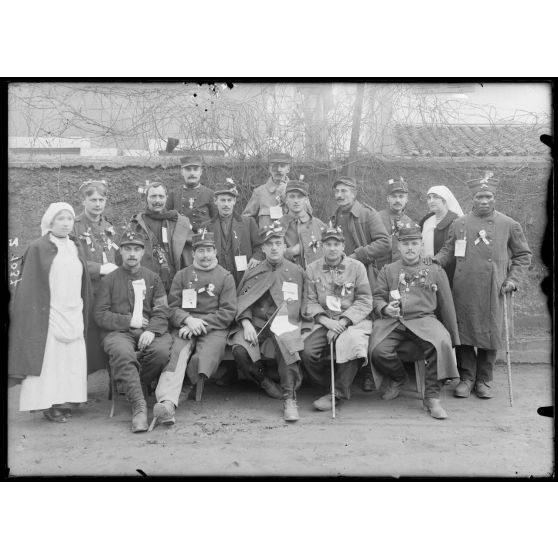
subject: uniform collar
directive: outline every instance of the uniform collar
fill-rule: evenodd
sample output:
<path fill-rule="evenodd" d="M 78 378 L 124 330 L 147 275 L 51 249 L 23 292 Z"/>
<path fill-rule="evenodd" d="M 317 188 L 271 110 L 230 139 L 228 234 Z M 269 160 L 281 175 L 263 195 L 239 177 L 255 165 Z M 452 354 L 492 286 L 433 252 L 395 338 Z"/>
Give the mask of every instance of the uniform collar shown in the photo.
<path fill-rule="evenodd" d="M 323 265 L 322 270 L 325 271 L 331 271 L 336 270 L 341 271 L 345 270 L 344 260 L 345 258 L 345 254 L 342 254 L 341 260 L 340 260 L 339 264 L 335 266 L 331 266 L 327 264 L 325 258 L 323 258 Z"/>

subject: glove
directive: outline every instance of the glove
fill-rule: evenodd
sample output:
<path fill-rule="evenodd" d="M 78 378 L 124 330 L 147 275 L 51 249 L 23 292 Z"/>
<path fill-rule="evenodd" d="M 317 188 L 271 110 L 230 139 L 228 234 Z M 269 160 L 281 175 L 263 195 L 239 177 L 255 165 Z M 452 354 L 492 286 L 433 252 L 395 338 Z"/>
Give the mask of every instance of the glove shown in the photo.
<path fill-rule="evenodd" d="M 515 290 L 515 286 L 512 282 L 508 281 L 504 281 L 504 282 L 501 288 L 501 294 L 505 295 L 506 294 Z"/>

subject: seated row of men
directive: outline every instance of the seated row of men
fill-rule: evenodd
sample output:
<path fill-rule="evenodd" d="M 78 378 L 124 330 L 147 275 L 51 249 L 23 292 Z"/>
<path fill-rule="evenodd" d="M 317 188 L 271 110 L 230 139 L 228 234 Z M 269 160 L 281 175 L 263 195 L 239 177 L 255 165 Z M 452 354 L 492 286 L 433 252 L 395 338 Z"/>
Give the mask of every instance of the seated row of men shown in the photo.
<path fill-rule="evenodd" d="M 490 397 L 490 380 L 502 328 L 502 294 L 517 288 L 520 271 L 530 263 L 530 252 L 519 224 L 494 209 L 495 180 L 486 178 L 470 181 L 474 210 L 452 223 L 448 240 L 434 258 L 456 278 L 453 288 L 457 321 L 447 277 L 439 266 L 421 258 L 421 232 L 404 213 L 408 190 L 404 180 L 390 181 L 389 209 L 379 213 L 356 199 L 356 182 L 344 176 L 333 182 L 337 210 L 328 227 L 312 214 L 307 183 L 287 179 L 289 156 L 277 154 L 270 158 L 270 180 L 255 190 L 242 215 L 234 211 L 238 193 L 232 184 L 217 185 L 213 190 L 201 185 L 202 161 L 195 156 L 181 159 L 184 186 L 168 193 L 162 181 L 150 182 L 145 189 L 146 209 L 132 217 L 126 234 L 135 238 L 137 243 L 115 245 L 115 230 L 103 215 L 107 188 L 96 180 L 83 184 L 84 213 L 76 218 L 75 230 L 86 249 L 94 290 L 99 291 L 99 280 L 121 264 L 124 271 L 131 263 L 151 271 L 158 277 L 156 315 L 160 316 L 162 296 L 168 294 L 170 328 L 174 331 L 174 342 L 157 329 L 130 334 L 128 345 L 142 349 L 142 374 L 147 382 L 155 380 L 160 361 L 150 367 L 151 357 L 145 360 L 146 332 L 153 331 L 159 344 L 172 346 L 157 388 L 156 416 L 171 423 L 183 380 L 175 372 L 189 360 L 187 373 L 192 383 L 212 374 L 228 341 L 242 374 L 258 382 L 269 394 L 285 398 L 285 418 L 297 417 L 295 395 L 301 377 L 300 360 L 310 380 L 324 381 L 320 359 L 323 346 L 336 339 L 337 376 L 334 396 L 348 399 L 355 373 L 367 361 L 370 347 L 372 370 L 392 378 L 382 398 L 396 398 L 406 378 L 400 357 L 406 347 L 420 347 L 427 362 L 426 400 L 438 400 L 440 378 L 462 377 L 455 394 L 466 398 L 474 385 L 478 397 Z M 262 371 L 261 356 L 279 355 L 280 389 Z M 235 307 L 219 300 L 226 282 L 226 291 L 235 293 Z M 440 405 L 429 402 L 430 414 L 438 419 L 446 416 Z M 317 408 L 327 409 L 332 401 L 327 395 L 314 403 Z M 125 261 L 126 245 L 142 252 Z M 375 383 L 370 375 L 365 378 L 363 388 L 369 391 Z M 457 345 L 457 371 L 451 345 Z M 372 327 L 371 316 L 375 318 L 374 333 L 368 343 Z M 487 312 L 492 316 L 489 327 L 485 326 Z M 128 372 L 140 370 L 136 361 Z M 360 274 L 364 270 L 368 292 Z M 123 352 L 121 343 L 113 350 Z M 213 276 L 219 269 L 226 275 Z M 416 329 L 407 327 L 412 319 Z M 95 344 L 95 334 L 88 337 Z"/>
<path fill-rule="evenodd" d="M 402 340 L 418 341 L 427 360 L 424 404 L 435 418 L 446 418 L 439 397 L 441 380 L 458 376 L 451 345 L 458 343 L 457 325 L 448 282 L 444 272 L 436 263 L 425 267 L 420 260 L 421 234 L 419 228 L 410 228 L 401 235 L 402 261 L 386 266 L 379 275 L 374 302 L 364 264 L 344 255 L 345 240 L 340 228 L 327 228 L 322 235 L 323 256 L 309 265 L 306 272 L 299 266 L 285 259 L 284 229 L 274 223 L 263 232 L 264 261 L 246 272 L 236 290 L 233 275 L 217 263 L 214 234 L 203 231 L 193 236 L 194 262 L 175 275 L 167 298 L 161 277 L 140 264 L 145 250 L 144 235 L 131 231 L 126 232 L 120 241 L 122 265 L 102 279 L 96 297 L 94 313 L 114 378 L 125 386 L 126 394 L 132 405 L 132 431 L 140 432 L 148 429 L 148 413 L 142 384 L 147 385 L 157 381 L 154 417 L 164 424 L 172 424 L 184 380 L 192 385 L 211 377 L 216 372 L 228 344 L 239 369 L 245 377 L 259 384 L 270 396 L 284 400 L 284 420 L 298 421 L 296 393 L 302 381 L 301 362 L 310 379 L 322 384 L 328 381 L 330 369 L 321 362 L 324 349 L 331 345 L 337 364 L 333 396 L 338 400 L 350 400 L 352 384 L 358 370 L 368 360 L 369 348 L 372 360 L 379 373 L 388 376 L 391 381 L 385 390 L 383 399 L 396 398 L 406 372 L 395 350 Z M 412 281 L 406 286 L 400 283 L 400 269 L 428 271 L 427 281 Z M 262 360 L 267 357 L 277 361 L 279 385 L 263 373 Z M 314 407 L 322 411 L 332 409 L 331 393 L 314 401 Z M 373 310 L 381 319 L 369 342 L 373 330 L 370 315 Z M 442 323 L 435 317 L 438 310 L 441 314 Z"/>

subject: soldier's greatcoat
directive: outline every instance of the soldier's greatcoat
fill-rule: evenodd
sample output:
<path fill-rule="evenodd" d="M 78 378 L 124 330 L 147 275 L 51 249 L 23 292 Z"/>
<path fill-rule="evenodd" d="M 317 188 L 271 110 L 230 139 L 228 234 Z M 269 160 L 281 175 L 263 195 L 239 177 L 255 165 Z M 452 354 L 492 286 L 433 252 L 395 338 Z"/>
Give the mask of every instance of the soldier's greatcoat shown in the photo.
<path fill-rule="evenodd" d="M 404 213 L 399 216 L 395 216 L 388 207 L 378 212 L 380 216 L 388 234 L 391 238 L 392 245 L 391 249 L 391 253 L 389 252 L 382 258 L 377 261 L 378 270 L 382 268 L 385 264 L 391 263 L 400 259 L 400 254 L 398 238 L 398 232 L 401 227 L 416 225 L 412 219 Z"/>
<path fill-rule="evenodd" d="M 254 362 L 261 360 L 261 354 L 259 346 L 254 347 L 244 340 L 243 329 L 240 321 L 246 318 L 251 320 L 256 327 L 261 327 L 265 324 L 253 319 L 252 308 L 268 291 L 276 307 L 283 305 L 283 310 L 287 316 L 290 323 L 299 326 L 294 334 L 276 336 L 276 340 L 285 361 L 288 365 L 301 359 L 298 354 L 304 346 L 301 336 L 302 319 L 306 314 L 306 278 L 303 268 L 287 260 L 283 259 L 277 264 L 272 264 L 265 260 L 255 267 L 247 271 L 237 289 L 237 306 L 236 323 L 233 327 L 229 339 L 229 345 L 240 345 L 245 348 Z M 298 299 L 293 301 L 285 302 L 283 288 L 285 282 L 297 284 Z"/>
<path fill-rule="evenodd" d="M 372 324 L 370 314 L 372 310 L 372 295 L 365 267 L 362 263 L 344 256 L 338 266 L 330 267 L 322 258 L 310 264 L 307 269 L 308 298 L 307 313 L 313 320 L 322 313 L 330 318 L 337 319 L 344 317 L 350 320 L 351 324 L 337 339 L 335 344 L 336 352 L 336 362 L 341 363 L 358 358 L 367 359 L 367 354 Z M 315 321 L 309 334 L 323 326 Z M 340 302 L 338 310 L 332 302 L 332 298 Z"/>
<path fill-rule="evenodd" d="M 531 263 L 531 253 L 520 224 L 502 213 L 495 211 L 487 217 L 480 217 L 472 213 L 457 218 L 450 227 L 448 239 L 443 247 L 435 256 L 435 260 L 444 267 L 455 261 L 455 271 L 453 281 L 453 295 L 461 344 L 488 349 L 497 350 L 503 347 L 504 320 L 503 307 L 504 297 L 499 291 L 506 280 L 510 281 L 517 287 L 521 274 Z M 455 257 L 455 243 L 457 239 L 466 239 L 465 257 Z M 485 231 L 488 244 L 481 240 L 475 243 L 479 236 L 480 231 Z"/>
<path fill-rule="evenodd" d="M 200 184 L 194 188 L 188 188 L 184 185 L 175 188 L 169 192 L 166 204 L 168 210 L 176 210 L 182 215 L 188 218 L 194 231 L 197 232 L 203 222 L 217 215 L 217 210 L 214 201 L 214 191 L 204 185 Z"/>
<path fill-rule="evenodd" d="M 285 231 L 285 242 L 287 246 L 285 253 L 286 258 L 306 269 L 309 264 L 319 259 L 323 256 L 322 244 L 321 240 L 322 236 L 322 232 L 326 229 L 326 225 L 319 219 L 307 213 L 305 220 L 300 220 L 294 217 L 290 214 L 286 214 L 280 219 L 280 223 Z M 300 245 L 300 251 L 299 255 L 292 254 L 291 248 L 298 244 Z"/>
<path fill-rule="evenodd" d="M 460 343 L 454 306 L 448 280 L 444 271 L 438 264 L 406 266 L 400 260 L 383 267 L 378 276 L 376 287 L 373 291 L 375 320 L 370 342 L 370 352 L 401 323 L 417 336 L 433 345 L 437 354 L 438 379 L 459 377 L 452 347 Z M 401 297 L 400 301 L 401 317 L 397 319 L 382 315 L 381 310 L 394 299 L 392 291 L 398 291 Z M 402 274 L 408 277 L 407 285 L 401 282 Z M 425 280 L 421 285 L 420 273 L 426 273 Z M 411 279 L 418 275 L 419 279 Z M 376 382 L 377 386 L 382 382 Z"/>

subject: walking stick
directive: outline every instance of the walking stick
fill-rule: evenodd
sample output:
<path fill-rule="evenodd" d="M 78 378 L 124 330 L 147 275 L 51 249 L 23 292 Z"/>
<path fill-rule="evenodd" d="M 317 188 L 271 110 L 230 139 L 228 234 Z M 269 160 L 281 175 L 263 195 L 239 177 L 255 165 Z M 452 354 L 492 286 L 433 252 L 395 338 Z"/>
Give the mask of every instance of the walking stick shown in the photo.
<path fill-rule="evenodd" d="M 504 295 L 504 317 L 505 323 L 506 345 L 506 351 L 508 374 L 509 402 L 512 407 L 513 405 L 512 377 L 511 372 L 511 360 L 509 340 L 508 312 L 507 307 L 508 297 L 506 292 Z"/>
<path fill-rule="evenodd" d="M 335 381 L 334 368 L 333 345 L 333 339 L 330 343 L 330 352 L 331 374 L 331 388 L 332 410 L 332 418 L 335 418 Z"/>

